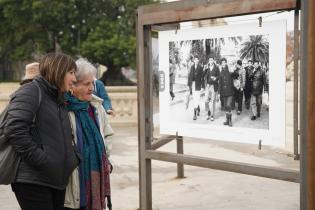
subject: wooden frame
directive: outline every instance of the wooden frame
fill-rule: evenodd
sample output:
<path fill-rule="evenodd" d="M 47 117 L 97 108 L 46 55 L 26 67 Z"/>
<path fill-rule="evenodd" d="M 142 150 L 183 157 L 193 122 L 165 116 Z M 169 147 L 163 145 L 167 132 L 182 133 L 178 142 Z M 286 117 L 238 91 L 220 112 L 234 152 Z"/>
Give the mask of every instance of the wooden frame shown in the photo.
<path fill-rule="evenodd" d="M 149 25 L 167 23 L 188 21 L 224 17 L 243 15 L 259 13 L 264 12 L 268 12 L 280 10 L 291 10 L 296 8 L 296 0 L 277 0 L 275 1 L 269 0 L 204 0 L 183 0 L 181 1 L 143 6 L 138 9 L 138 21 L 143 25 Z"/>
<path fill-rule="evenodd" d="M 315 7 L 315 0 L 302 0 L 301 3 L 301 75 L 301 149 L 301 162 L 300 166 L 301 176 L 301 184 L 300 209 L 305 210 L 311 210 L 315 209 L 315 137 L 315 70 L 315 42 L 314 38 L 315 32 L 315 13 L 314 15 Z"/>
<path fill-rule="evenodd" d="M 298 13 L 300 9 L 299 0 L 188 0 L 184 0 L 175 2 L 143 6 L 138 9 L 137 18 L 137 62 L 138 78 L 139 148 L 140 199 L 140 210 L 152 210 L 152 182 L 151 159 L 177 163 L 179 177 L 184 177 L 183 164 L 191 165 L 246 174 L 295 182 L 301 182 L 301 209 L 315 209 L 314 199 L 315 195 L 315 142 L 311 141 L 315 139 L 315 95 L 314 91 L 315 87 L 315 73 L 310 69 L 315 69 L 314 56 L 315 41 L 311 39 L 315 29 L 314 19 L 315 1 L 309 0 L 302 0 L 302 25 L 301 72 L 302 83 L 301 90 L 301 117 L 301 128 L 299 133 L 298 126 L 295 125 L 295 144 L 298 144 L 297 134 L 301 134 L 301 181 L 299 172 L 294 170 L 283 170 L 278 168 L 261 166 L 221 160 L 184 155 L 183 152 L 183 141 L 182 137 L 174 136 L 170 136 L 163 138 L 152 144 L 153 137 L 152 96 L 152 80 L 151 30 L 160 28 L 164 24 L 172 25 L 180 22 L 242 15 L 283 10 L 295 10 L 295 36 L 298 32 Z M 156 151 L 154 150 L 176 138 L 177 142 L 177 153 L 169 153 Z M 295 85 L 295 111 L 294 120 L 298 120 L 298 89 Z M 296 72 L 299 52 L 298 37 L 295 40 L 295 70 Z M 297 74 L 295 72 L 295 82 L 297 82 Z M 299 151 L 295 150 L 293 154 L 297 155 Z"/>

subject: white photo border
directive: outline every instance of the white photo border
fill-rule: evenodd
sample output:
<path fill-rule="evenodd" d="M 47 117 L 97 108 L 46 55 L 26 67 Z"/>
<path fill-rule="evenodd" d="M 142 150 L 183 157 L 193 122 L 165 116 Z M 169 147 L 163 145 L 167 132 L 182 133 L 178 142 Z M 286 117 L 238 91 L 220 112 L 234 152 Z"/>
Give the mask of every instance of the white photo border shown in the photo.
<path fill-rule="evenodd" d="M 236 142 L 257 144 L 261 140 L 263 145 L 271 145 L 281 147 L 285 147 L 285 87 L 286 83 L 285 79 L 286 57 L 286 20 L 273 21 L 263 22 L 260 28 L 257 23 L 251 23 L 197 28 L 166 31 L 159 32 L 159 71 L 163 71 L 167 75 L 169 75 L 169 42 L 174 41 L 179 41 L 205 39 L 213 38 L 230 37 L 254 35 L 268 35 L 269 41 L 269 129 L 261 129 L 219 126 L 214 126 L 204 125 L 189 123 L 184 123 L 172 121 L 170 112 L 169 93 L 169 77 L 165 76 L 165 90 L 159 93 L 160 119 L 160 133 L 173 135 L 177 134 L 181 136 Z"/>

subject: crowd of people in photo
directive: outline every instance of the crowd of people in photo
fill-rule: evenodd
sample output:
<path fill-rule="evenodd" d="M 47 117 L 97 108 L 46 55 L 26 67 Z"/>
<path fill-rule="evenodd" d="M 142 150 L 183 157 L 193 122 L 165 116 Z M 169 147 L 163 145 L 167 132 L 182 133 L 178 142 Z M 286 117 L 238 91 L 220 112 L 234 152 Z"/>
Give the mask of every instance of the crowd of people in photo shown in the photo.
<path fill-rule="evenodd" d="M 226 119 L 223 125 L 232 126 L 232 110 L 236 110 L 236 115 L 241 115 L 243 110 L 243 103 L 245 108 L 251 111 L 250 120 L 254 121 L 261 116 L 263 95 L 268 99 L 269 93 L 269 75 L 268 62 L 263 62 L 257 59 L 244 61 L 239 59 L 229 64 L 227 58 L 216 59 L 210 56 L 204 64 L 200 61 L 198 56 L 193 56 L 188 67 L 187 85 L 188 93 L 186 99 L 186 108 L 187 110 L 192 96 L 193 111 L 192 115 L 194 120 L 200 118 L 201 107 L 204 107 L 207 114 L 207 120 L 214 121 L 216 118 L 218 112 L 224 111 Z M 176 68 L 174 62 L 170 62 L 170 95 L 172 100 L 176 97 L 173 88 L 175 81 Z M 220 100 L 220 109 L 216 109 L 217 104 Z M 268 112 L 268 107 L 266 109 Z"/>

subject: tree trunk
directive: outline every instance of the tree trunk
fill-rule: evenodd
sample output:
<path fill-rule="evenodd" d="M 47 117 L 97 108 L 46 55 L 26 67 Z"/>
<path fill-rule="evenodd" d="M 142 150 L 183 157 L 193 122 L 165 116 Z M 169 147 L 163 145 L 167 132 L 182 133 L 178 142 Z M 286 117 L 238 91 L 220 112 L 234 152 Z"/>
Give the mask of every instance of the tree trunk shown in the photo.
<path fill-rule="evenodd" d="M 206 60 L 207 62 L 210 56 L 211 58 L 211 50 L 210 43 L 210 39 L 206 39 L 205 47 L 206 55 Z"/>

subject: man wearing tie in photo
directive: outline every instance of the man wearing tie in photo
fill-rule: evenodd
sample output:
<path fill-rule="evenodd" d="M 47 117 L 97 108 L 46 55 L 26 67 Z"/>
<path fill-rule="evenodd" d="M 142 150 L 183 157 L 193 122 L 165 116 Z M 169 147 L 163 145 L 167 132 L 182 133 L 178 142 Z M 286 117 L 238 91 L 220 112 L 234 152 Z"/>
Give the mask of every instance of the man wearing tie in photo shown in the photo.
<path fill-rule="evenodd" d="M 198 118 L 196 117 L 200 115 L 200 92 L 204 85 L 203 84 L 203 69 L 201 65 L 199 63 L 199 59 L 196 55 L 196 57 L 194 57 L 194 63 L 191 67 L 188 78 L 188 85 L 189 87 L 192 91 L 193 95 L 194 113 L 193 120 L 195 120 Z"/>

